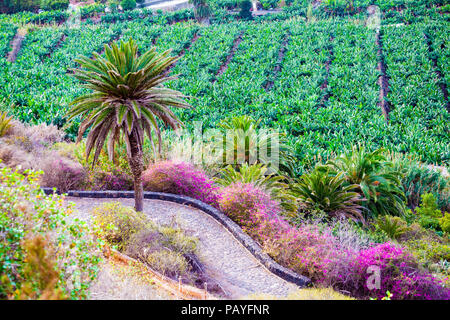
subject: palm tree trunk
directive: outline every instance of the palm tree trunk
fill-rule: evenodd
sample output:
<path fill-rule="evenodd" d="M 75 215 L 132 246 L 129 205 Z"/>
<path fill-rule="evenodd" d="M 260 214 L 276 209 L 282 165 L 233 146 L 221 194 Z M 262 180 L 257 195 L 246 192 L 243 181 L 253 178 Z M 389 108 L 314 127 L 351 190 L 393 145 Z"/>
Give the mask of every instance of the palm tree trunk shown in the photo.
<path fill-rule="evenodd" d="M 135 210 L 139 212 L 143 212 L 143 185 L 142 181 L 143 163 L 143 158 L 142 147 L 139 143 L 138 139 L 136 135 L 132 133 L 129 137 L 130 144 L 131 150 L 131 154 L 129 157 L 129 162 L 130 168 L 132 172 L 134 180 Z"/>

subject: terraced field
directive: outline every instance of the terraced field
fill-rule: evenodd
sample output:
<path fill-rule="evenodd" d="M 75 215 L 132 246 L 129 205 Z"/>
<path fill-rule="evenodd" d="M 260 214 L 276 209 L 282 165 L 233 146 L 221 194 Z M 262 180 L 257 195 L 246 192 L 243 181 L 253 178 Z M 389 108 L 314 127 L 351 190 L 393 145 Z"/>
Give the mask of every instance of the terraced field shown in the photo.
<path fill-rule="evenodd" d="M 181 56 L 171 72 L 181 75 L 169 85 L 191 96 L 192 110 L 177 111 L 188 127 L 195 121 L 203 121 L 205 127 L 214 127 L 220 120 L 233 115 L 247 114 L 260 119 L 264 126 L 276 128 L 286 133 L 299 161 L 297 169 L 299 174 L 319 156 L 326 157 L 342 151 L 359 142 L 364 142 L 371 148 L 385 146 L 392 150 L 407 152 L 420 156 L 424 161 L 448 165 L 450 161 L 449 105 L 447 88 L 449 87 L 450 25 L 445 21 L 404 26 L 383 26 L 379 34 L 354 20 L 324 20 L 308 24 L 301 20 L 259 23 L 235 23 L 205 26 L 192 23 L 178 23 L 169 27 L 142 20 L 112 24 L 83 25 L 80 29 L 70 29 L 64 26 L 38 28 L 28 31 L 15 62 L 6 62 L 6 54 L 11 50 L 10 44 L 17 30 L 14 25 L 2 24 L 0 34 L 0 98 L 15 104 L 12 113 L 23 121 L 32 123 L 45 122 L 64 126 L 64 115 L 70 101 L 84 91 L 71 75 L 71 68 L 78 66 L 73 60 L 80 55 L 90 55 L 94 51 L 101 52 L 104 44 L 116 39 L 133 37 L 144 51 L 155 45 L 160 50 L 173 49 L 172 54 Z M 379 76 L 386 80 L 382 94 Z M 68 128 L 69 135 L 74 136 L 77 127 Z M 379 69 L 380 60 L 384 66 L 383 70 Z"/>

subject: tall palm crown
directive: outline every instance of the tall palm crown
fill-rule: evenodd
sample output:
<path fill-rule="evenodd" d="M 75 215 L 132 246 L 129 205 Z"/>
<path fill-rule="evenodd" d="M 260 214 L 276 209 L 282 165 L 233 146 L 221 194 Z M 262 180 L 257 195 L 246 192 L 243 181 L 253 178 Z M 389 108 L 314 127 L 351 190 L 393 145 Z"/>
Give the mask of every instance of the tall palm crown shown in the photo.
<path fill-rule="evenodd" d="M 108 137 L 108 152 L 111 158 L 114 154 L 114 142 L 118 140 L 121 129 L 125 133 L 124 138 L 127 145 L 127 151 L 130 152 L 130 136 L 135 136 L 141 144 L 146 133 L 151 141 L 153 128 L 160 142 L 160 129 L 157 121 L 157 117 L 174 129 L 179 128 L 182 124 L 168 107 L 188 107 L 189 105 L 183 100 L 184 96 L 180 92 L 162 87 L 162 83 L 177 78 L 165 76 L 165 70 L 178 59 L 170 56 L 170 49 L 159 55 L 154 48 L 138 57 L 138 47 L 131 38 L 128 42 L 120 41 L 120 47 L 114 42 L 111 47 L 105 45 L 105 58 L 94 52 L 94 59 L 83 57 L 76 60 L 84 70 L 76 70 L 75 77 L 85 83 L 84 87 L 94 90 L 93 92 L 79 97 L 72 102 L 73 108 L 68 112 L 69 120 L 81 115 L 85 120 L 81 123 L 78 136 L 79 141 L 88 128 L 92 127 L 88 135 L 86 150 L 88 156 L 95 147 L 94 163 L 97 161 L 103 145 Z"/>
<path fill-rule="evenodd" d="M 138 205 L 138 197 L 142 197 L 142 185 L 141 176 L 143 169 L 143 163 L 142 148 L 145 134 L 149 137 L 154 148 L 152 133 L 156 136 L 161 147 L 161 137 L 158 119 L 162 120 L 165 125 L 177 130 L 182 124 L 174 114 L 169 107 L 178 107 L 185 108 L 190 106 L 182 99 L 186 97 L 180 92 L 162 87 L 163 82 L 177 78 L 167 76 L 167 69 L 178 59 L 170 56 L 170 49 L 159 55 L 154 48 L 139 56 L 137 44 L 131 39 L 127 42 L 121 41 L 119 47 L 116 42 L 109 46 L 105 45 L 105 58 L 94 52 L 94 58 L 82 57 L 76 60 L 80 65 L 82 69 L 76 70 L 74 76 L 82 82 L 84 87 L 93 91 L 77 98 L 71 104 L 72 108 L 68 113 L 70 121 L 79 115 L 83 120 L 79 128 L 78 141 L 82 139 L 85 132 L 90 128 L 87 138 L 86 147 L 86 155 L 88 159 L 91 153 L 95 149 L 93 163 L 96 163 L 103 147 L 106 142 L 110 159 L 114 161 L 114 147 L 121 137 L 121 132 L 126 144 L 128 159 L 135 181 L 136 210 L 142 209 L 142 204 Z"/>

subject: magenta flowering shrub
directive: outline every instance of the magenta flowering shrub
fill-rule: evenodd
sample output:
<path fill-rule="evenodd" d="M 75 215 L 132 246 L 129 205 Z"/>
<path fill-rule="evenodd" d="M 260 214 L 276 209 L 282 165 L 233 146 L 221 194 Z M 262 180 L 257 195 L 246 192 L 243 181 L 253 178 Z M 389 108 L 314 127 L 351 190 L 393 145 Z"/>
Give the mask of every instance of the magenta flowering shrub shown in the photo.
<path fill-rule="evenodd" d="M 218 206 L 218 189 L 214 184 L 214 183 L 202 170 L 198 169 L 191 164 L 183 162 L 165 161 L 161 161 L 150 165 L 146 171 L 144 172 L 142 177 L 145 190 L 149 191 L 170 193 L 188 196 L 199 200 L 216 207 Z"/>
<path fill-rule="evenodd" d="M 442 286 L 442 282 L 430 275 L 419 270 L 418 265 L 414 257 L 402 247 L 389 242 L 387 242 L 371 248 L 352 253 L 346 261 L 341 261 L 328 276 L 328 280 L 336 289 L 348 291 L 355 297 L 365 298 L 370 297 L 380 299 L 384 297 L 388 290 L 392 295 L 392 299 L 450 299 L 450 291 Z M 379 286 L 368 278 L 375 274 L 374 269 L 379 268 Z"/>
<path fill-rule="evenodd" d="M 281 210 L 279 204 L 271 199 L 270 195 L 261 189 L 256 187 L 252 184 L 248 183 L 234 183 L 222 189 L 219 203 L 221 211 L 224 213 L 243 228 L 243 230 L 255 238 L 262 244 L 264 239 L 260 239 L 261 231 L 259 227 L 262 221 L 265 221 L 277 217 Z M 277 228 L 278 224 L 272 224 L 267 226 L 266 233 L 273 233 L 277 231 L 269 228 Z"/>
<path fill-rule="evenodd" d="M 223 188 L 219 202 L 221 210 L 234 221 L 240 225 L 245 232 L 258 242 L 266 252 L 282 265 L 309 277 L 313 280 L 323 279 L 326 275 L 333 262 L 339 256 L 334 239 L 329 233 L 320 232 L 317 227 L 308 225 L 301 228 L 293 227 L 280 215 L 281 211 L 279 203 L 275 201 L 262 189 L 250 184 L 235 183 L 227 187 Z"/>

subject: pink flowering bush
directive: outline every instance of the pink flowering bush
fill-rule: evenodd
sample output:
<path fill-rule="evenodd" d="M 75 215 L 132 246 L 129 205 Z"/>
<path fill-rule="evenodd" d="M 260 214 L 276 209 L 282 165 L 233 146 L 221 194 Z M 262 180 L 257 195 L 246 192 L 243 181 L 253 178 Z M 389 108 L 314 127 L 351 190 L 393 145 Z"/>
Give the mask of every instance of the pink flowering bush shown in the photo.
<path fill-rule="evenodd" d="M 170 193 L 183 195 L 191 197 L 217 207 L 218 199 L 217 188 L 214 183 L 203 171 L 196 168 L 192 165 L 184 162 L 162 161 L 150 165 L 146 171 L 144 172 L 142 177 L 145 190 L 149 191 Z"/>
<path fill-rule="evenodd" d="M 323 279 L 332 265 L 331 261 L 339 256 L 336 247 L 336 243 L 331 235 L 327 233 L 322 233 L 314 226 L 307 226 L 300 228 L 293 227 L 280 215 L 281 211 L 279 203 L 275 201 L 262 189 L 250 184 L 235 183 L 223 189 L 219 200 L 220 208 L 224 213 L 241 226 L 243 230 L 260 243 L 263 249 L 279 263 L 301 274 L 306 275 L 315 280 Z"/>
<path fill-rule="evenodd" d="M 355 297 L 365 298 L 370 297 L 380 299 L 384 297 L 388 290 L 392 295 L 392 299 L 450 299 L 450 291 L 442 286 L 442 283 L 431 275 L 423 272 L 419 270 L 418 265 L 414 257 L 403 248 L 390 242 L 386 242 L 375 246 L 371 248 L 352 253 L 348 255 L 349 259 L 340 262 L 328 276 L 328 280 L 336 289 L 348 291 Z M 380 279 L 378 288 L 375 282 L 370 281 L 369 276 L 374 275 L 373 268 L 379 268 Z"/>

